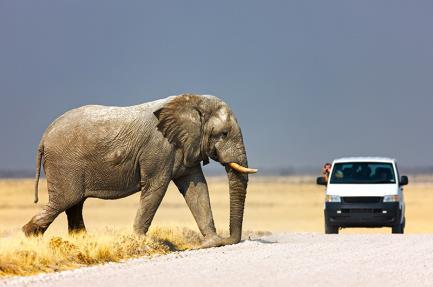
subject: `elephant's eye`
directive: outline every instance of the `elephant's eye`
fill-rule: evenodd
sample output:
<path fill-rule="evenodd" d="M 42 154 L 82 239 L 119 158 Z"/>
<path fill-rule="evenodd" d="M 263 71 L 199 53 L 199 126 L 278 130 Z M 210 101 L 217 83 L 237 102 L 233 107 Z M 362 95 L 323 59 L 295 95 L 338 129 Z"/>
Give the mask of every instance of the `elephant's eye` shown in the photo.
<path fill-rule="evenodd" d="M 228 134 L 228 132 L 227 131 L 223 131 L 221 135 L 223 138 L 226 138 Z"/>

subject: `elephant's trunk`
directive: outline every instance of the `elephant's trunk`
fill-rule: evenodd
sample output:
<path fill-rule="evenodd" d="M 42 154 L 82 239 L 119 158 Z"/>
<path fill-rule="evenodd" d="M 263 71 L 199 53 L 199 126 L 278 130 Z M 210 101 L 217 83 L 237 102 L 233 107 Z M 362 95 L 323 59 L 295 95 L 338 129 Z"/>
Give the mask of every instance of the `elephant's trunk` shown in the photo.
<path fill-rule="evenodd" d="M 241 239 L 242 231 L 242 227 L 244 208 L 248 179 L 248 175 L 241 173 L 233 169 L 226 165 L 226 170 L 228 177 L 229 183 L 230 205 L 230 238 L 228 238 L 226 244 L 233 244 L 238 243 Z M 246 156 L 243 156 L 242 160 L 240 161 L 240 165 L 247 167 Z"/>

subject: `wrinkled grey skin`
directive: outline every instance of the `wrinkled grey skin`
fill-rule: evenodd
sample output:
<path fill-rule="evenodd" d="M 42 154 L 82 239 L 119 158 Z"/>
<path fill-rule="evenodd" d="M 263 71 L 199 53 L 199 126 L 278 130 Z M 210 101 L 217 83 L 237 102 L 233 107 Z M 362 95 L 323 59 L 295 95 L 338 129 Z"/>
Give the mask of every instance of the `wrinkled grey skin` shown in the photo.
<path fill-rule="evenodd" d="M 37 187 L 40 171 L 40 163 L 42 159 L 48 185 L 49 201 L 40 213 L 33 217 L 22 229 L 27 236 L 43 233 L 57 216 L 64 211 L 67 215 L 69 232 L 85 230 L 82 212 L 83 204 L 86 198 L 116 199 L 125 197 L 140 191 L 140 203 L 134 223 L 134 231 L 140 234 L 146 233 L 171 181 L 175 183 L 190 209 L 205 240 L 204 247 L 238 243 L 241 238 L 243 215 L 248 177 L 229 168 L 226 164 L 232 161 L 247 167 L 247 157 L 240 128 L 234 115 L 226 103 L 213 96 L 200 96 L 187 94 L 129 107 L 109 107 L 94 105 L 81 107 L 67 112 L 54 121 L 43 134 L 37 153 L 37 173 L 35 197 L 37 203 Z M 223 164 L 228 175 L 230 199 L 230 237 L 224 239 L 217 236 L 210 204 L 208 188 L 200 163 L 208 163 L 208 157 Z"/>

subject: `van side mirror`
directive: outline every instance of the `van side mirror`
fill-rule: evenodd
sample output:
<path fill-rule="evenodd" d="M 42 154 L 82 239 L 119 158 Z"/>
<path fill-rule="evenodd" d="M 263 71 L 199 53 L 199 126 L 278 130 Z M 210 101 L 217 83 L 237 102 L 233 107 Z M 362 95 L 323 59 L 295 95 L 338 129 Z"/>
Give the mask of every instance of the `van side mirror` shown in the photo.
<path fill-rule="evenodd" d="M 325 177 L 317 177 L 316 182 L 318 185 L 327 185 L 327 181 Z"/>
<path fill-rule="evenodd" d="M 408 184 L 409 182 L 408 177 L 406 176 L 401 176 L 399 183 L 400 186 L 403 186 Z"/>

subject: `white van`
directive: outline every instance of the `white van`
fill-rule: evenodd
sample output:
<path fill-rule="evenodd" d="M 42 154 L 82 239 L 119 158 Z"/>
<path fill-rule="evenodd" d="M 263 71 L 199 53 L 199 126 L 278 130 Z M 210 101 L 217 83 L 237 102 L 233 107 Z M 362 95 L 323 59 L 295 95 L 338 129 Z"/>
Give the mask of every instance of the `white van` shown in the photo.
<path fill-rule="evenodd" d="M 404 233 L 405 221 L 405 208 L 403 190 L 403 186 L 408 184 L 408 176 L 399 176 L 396 160 L 388 158 L 366 157 L 351 157 L 338 159 L 333 161 L 329 178 L 321 177 L 317 177 L 317 184 L 326 186 L 324 213 L 325 219 L 325 234 L 338 234 L 339 228 L 350 227 L 392 227 L 392 233 Z"/>

